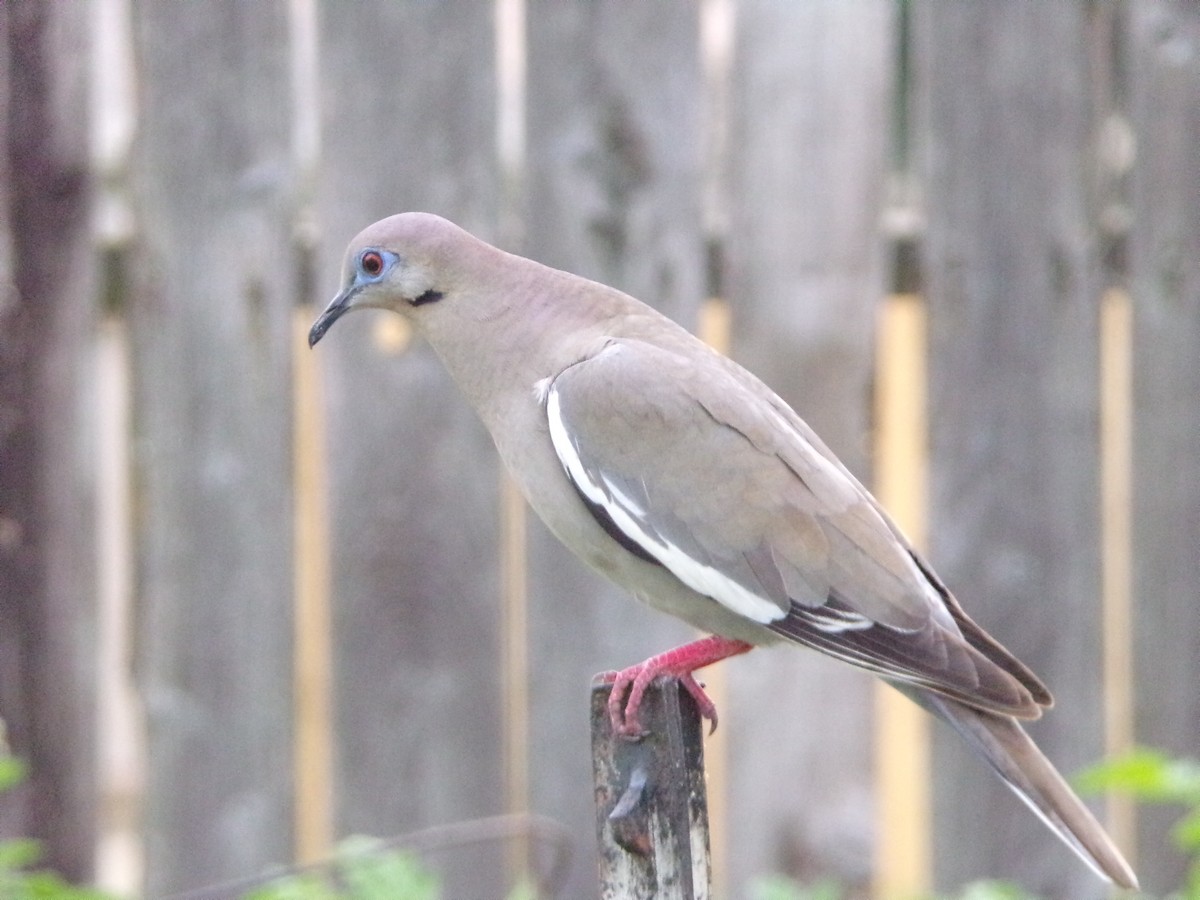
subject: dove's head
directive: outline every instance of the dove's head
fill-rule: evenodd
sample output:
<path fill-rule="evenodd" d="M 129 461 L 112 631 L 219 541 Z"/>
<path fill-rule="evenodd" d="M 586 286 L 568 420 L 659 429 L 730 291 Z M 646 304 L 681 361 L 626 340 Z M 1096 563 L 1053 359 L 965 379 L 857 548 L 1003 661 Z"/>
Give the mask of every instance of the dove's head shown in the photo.
<path fill-rule="evenodd" d="M 309 344 L 313 347 L 344 314 L 362 308 L 387 310 L 401 315 L 436 353 L 472 405 L 486 417 L 517 397 L 534 397 L 534 387 L 595 351 L 618 323 L 632 318 L 648 322 L 649 309 L 618 291 L 497 249 L 448 221 L 432 214 L 412 212 L 392 216 L 368 226 L 350 242 L 343 263 L 341 289 L 309 330 Z"/>
<path fill-rule="evenodd" d="M 341 290 L 315 322 L 309 333 L 309 345 L 315 345 L 341 315 L 356 309 L 371 308 L 392 310 L 408 317 L 419 330 L 426 331 L 424 320 L 438 317 L 443 306 L 462 306 L 462 293 L 477 281 L 479 267 L 496 262 L 490 258 L 499 252 L 449 221 L 428 213 L 410 212 L 392 216 L 372 224 L 357 235 L 348 247 L 343 265 Z M 487 310 L 475 309 L 473 313 L 487 315 Z M 471 306 L 479 303 L 478 297 L 471 297 Z"/>

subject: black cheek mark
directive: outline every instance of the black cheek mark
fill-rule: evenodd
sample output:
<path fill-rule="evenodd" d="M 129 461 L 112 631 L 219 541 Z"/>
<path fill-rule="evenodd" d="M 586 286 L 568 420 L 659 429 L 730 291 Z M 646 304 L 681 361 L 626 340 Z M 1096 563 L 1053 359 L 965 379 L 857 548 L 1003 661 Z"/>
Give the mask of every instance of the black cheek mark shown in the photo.
<path fill-rule="evenodd" d="M 430 289 L 419 296 L 410 301 L 410 305 L 414 307 L 436 302 L 443 298 L 443 293 Z"/>

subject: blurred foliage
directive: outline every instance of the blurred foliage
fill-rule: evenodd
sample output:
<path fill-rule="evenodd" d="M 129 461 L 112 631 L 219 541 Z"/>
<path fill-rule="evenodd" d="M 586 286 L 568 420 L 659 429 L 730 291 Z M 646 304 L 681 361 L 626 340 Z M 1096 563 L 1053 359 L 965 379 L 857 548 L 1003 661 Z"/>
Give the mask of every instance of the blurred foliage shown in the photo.
<path fill-rule="evenodd" d="M 285 875 L 246 894 L 242 900 L 442 900 L 441 884 L 436 874 L 430 871 L 412 851 L 391 847 L 383 841 L 372 837 L 356 836 L 339 843 L 333 863 L 314 869 Z M 510 891 L 506 900 L 536 900 L 536 891 L 531 884 L 520 883 Z"/>
<path fill-rule="evenodd" d="M 357 836 L 340 843 L 332 864 L 284 875 L 245 894 L 243 900 L 443 900 L 440 880 L 412 852 L 391 847 L 379 839 Z M 1086 794 L 1113 792 L 1128 794 L 1140 803 L 1181 807 L 1181 817 L 1172 830 L 1172 841 L 1191 861 L 1187 884 L 1169 896 L 1168 900 L 1200 900 L 1200 761 L 1172 758 L 1157 750 L 1139 749 L 1127 755 L 1092 766 L 1073 779 L 1079 790 Z M 38 842 L 27 837 L 0 841 L 0 897 L 4 900 L 116 900 L 112 895 L 90 888 L 71 885 L 54 872 L 35 869 L 41 853 Z M 845 900 L 846 891 L 833 880 L 806 885 L 780 875 L 757 879 L 750 887 L 749 900 Z M 1033 900 L 1014 884 L 983 880 L 967 885 L 946 900 Z M 21 783 L 27 772 L 23 762 L 0 750 L 0 794 Z M 536 889 L 530 884 L 518 884 L 509 894 L 507 900 L 536 900 Z"/>
<path fill-rule="evenodd" d="M 750 887 L 750 900 L 843 900 L 844 891 L 836 881 L 824 880 L 807 886 L 784 876 L 773 875 L 757 879 Z"/>
<path fill-rule="evenodd" d="M 441 893 L 439 880 L 411 852 L 389 848 L 380 840 L 356 835 L 346 839 L 338 845 L 334 863 L 317 871 L 307 871 L 285 876 L 247 894 L 243 900 L 440 900 Z"/>
<path fill-rule="evenodd" d="M 1176 846 L 1191 859 L 1187 883 L 1163 900 L 1200 900 L 1200 762 L 1189 759 L 1174 759 L 1159 751 L 1142 748 L 1124 756 L 1097 764 L 1081 772 L 1072 780 L 1083 794 L 1114 792 L 1130 795 L 1141 804 L 1180 806 L 1183 814 L 1172 830 L 1172 838 Z M 757 880 L 751 887 L 750 897 L 754 900 L 845 900 L 846 892 L 834 882 L 822 882 L 807 886 L 780 875 Z M 966 885 L 954 894 L 940 900 L 1035 900 L 1019 886 L 999 881 L 981 881 Z"/>
<path fill-rule="evenodd" d="M 242 900 L 443 900 L 439 878 L 411 852 L 394 848 L 375 838 L 357 836 L 346 839 L 338 846 L 334 860 L 330 864 L 284 875 L 245 893 Z M 0 841 L 0 900 L 119 900 L 109 894 L 92 888 L 73 886 L 55 872 L 34 869 L 41 855 L 39 842 L 26 838 Z M 0 794 L 23 782 L 27 767 L 22 761 L 10 755 L 0 745 Z M 522 883 L 509 892 L 507 900 L 536 900 L 536 892 L 532 885 Z"/>
<path fill-rule="evenodd" d="M 35 868 L 41 856 L 41 848 L 36 840 L 24 838 L 0 841 L 0 897 L 4 900 L 114 900 L 108 894 L 89 888 L 76 887 L 67 882 L 56 873 Z M 0 749 L 0 793 L 13 788 L 25 778 L 26 768 L 23 762 Z"/>
<path fill-rule="evenodd" d="M 1143 804 L 1180 806 L 1183 813 L 1170 834 L 1177 848 L 1191 860 L 1186 884 L 1170 896 L 1182 900 L 1200 900 L 1200 762 L 1190 759 L 1173 759 L 1158 750 L 1139 748 L 1123 756 L 1094 765 L 1078 775 L 1074 782 L 1082 792 L 1092 794 L 1111 792 L 1126 794 Z"/>
<path fill-rule="evenodd" d="M 845 900 L 847 892 L 835 882 L 826 880 L 810 885 L 805 885 L 781 876 L 771 876 L 757 880 L 751 887 L 750 900 Z M 968 884 L 954 894 L 939 900 L 1035 900 L 1016 885 L 999 881 L 980 881 Z"/>

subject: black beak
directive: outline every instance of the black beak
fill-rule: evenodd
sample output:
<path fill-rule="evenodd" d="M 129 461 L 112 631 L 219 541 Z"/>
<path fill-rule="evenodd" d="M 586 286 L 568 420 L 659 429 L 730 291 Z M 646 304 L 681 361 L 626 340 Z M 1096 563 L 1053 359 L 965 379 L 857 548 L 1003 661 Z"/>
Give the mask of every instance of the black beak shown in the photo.
<path fill-rule="evenodd" d="M 316 320 L 310 330 L 308 337 L 309 347 L 314 347 L 336 321 L 350 309 L 350 302 L 355 292 L 353 287 L 336 296 Z"/>

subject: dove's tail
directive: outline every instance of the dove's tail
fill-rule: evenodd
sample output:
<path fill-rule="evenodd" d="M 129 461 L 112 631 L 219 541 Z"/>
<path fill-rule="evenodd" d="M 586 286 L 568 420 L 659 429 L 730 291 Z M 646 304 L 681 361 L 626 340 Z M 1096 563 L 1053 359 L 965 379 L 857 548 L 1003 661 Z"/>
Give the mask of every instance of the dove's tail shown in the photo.
<path fill-rule="evenodd" d="M 1138 888 L 1136 875 L 1103 828 L 1015 719 L 978 710 L 948 698 L 907 686 L 899 686 L 904 693 L 953 727 L 972 749 L 986 760 L 1009 787 L 1041 818 L 1054 833 L 1100 876 L 1124 888 Z"/>

